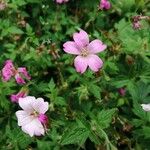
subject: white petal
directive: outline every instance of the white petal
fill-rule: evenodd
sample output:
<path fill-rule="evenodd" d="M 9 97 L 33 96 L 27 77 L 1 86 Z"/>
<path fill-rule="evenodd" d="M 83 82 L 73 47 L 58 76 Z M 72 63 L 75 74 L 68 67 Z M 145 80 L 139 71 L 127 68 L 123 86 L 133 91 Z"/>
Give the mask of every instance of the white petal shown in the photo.
<path fill-rule="evenodd" d="M 30 114 L 25 111 L 19 110 L 21 111 L 17 111 L 16 114 L 18 121 L 18 125 L 21 126 L 28 124 L 31 122 L 32 122 L 33 119 L 30 115 Z"/>
<path fill-rule="evenodd" d="M 150 104 L 143 104 L 141 105 L 143 109 L 143 110 L 148 111 L 150 111 Z"/>
<path fill-rule="evenodd" d="M 37 136 L 44 135 L 45 131 L 43 126 L 40 121 L 36 118 L 37 119 L 34 119 L 28 124 L 24 126 L 22 126 L 22 130 L 26 133 L 30 135 L 31 137 L 35 135 Z"/>
<path fill-rule="evenodd" d="M 33 104 L 35 100 L 35 97 L 31 96 L 26 96 L 28 97 L 20 98 L 19 99 L 19 104 L 22 109 L 29 113 L 32 113 L 34 110 L 32 106 L 32 102 Z"/>
<path fill-rule="evenodd" d="M 32 106 L 34 109 L 35 110 L 39 113 L 40 113 L 44 114 L 48 109 L 48 102 L 44 102 L 44 99 L 42 98 L 37 98 L 37 100 L 32 103 Z"/>

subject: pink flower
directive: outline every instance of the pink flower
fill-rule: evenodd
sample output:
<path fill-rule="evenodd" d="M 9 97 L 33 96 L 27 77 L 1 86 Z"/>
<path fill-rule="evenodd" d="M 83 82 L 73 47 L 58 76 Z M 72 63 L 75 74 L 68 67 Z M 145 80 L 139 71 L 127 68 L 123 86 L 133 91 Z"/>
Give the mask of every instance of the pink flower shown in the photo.
<path fill-rule="evenodd" d="M 143 110 L 148 111 L 150 111 L 150 103 L 148 104 L 143 104 L 141 105 L 143 109 Z"/>
<path fill-rule="evenodd" d="M 99 8 L 102 10 L 106 9 L 107 10 L 111 8 L 111 5 L 109 1 L 107 0 L 101 0 L 100 3 Z"/>
<path fill-rule="evenodd" d="M 127 91 L 123 88 L 119 88 L 118 91 L 121 96 L 125 96 L 126 92 Z"/>
<path fill-rule="evenodd" d="M 63 3 L 70 1 L 68 0 L 56 0 L 56 2 L 60 4 Z"/>
<path fill-rule="evenodd" d="M 24 98 L 19 98 L 19 103 L 20 107 L 24 110 L 20 110 L 16 112 L 16 114 L 18 121 L 18 125 L 21 126 L 22 130 L 26 133 L 30 135 L 31 137 L 35 135 L 38 136 L 44 135 L 46 130 L 45 127 L 45 126 L 47 123 L 48 119 L 45 113 L 48 109 L 48 102 L 44 102 L 43 98 L 36 98 L 32 96 L 28 96 Z"/>
<path fill-rule="evenodd" d="M 133 22 L 132 26 L 133 24 L 133 29 L 137 30 L 141 29 L 141 23 L 139 22 Z"/>
<path fill-rule="evenodd" d="M 5 64 L 2 70 L 2 77 L 4 81 L 8 81 L 12 78 L 11 77 L 15 76 L 13 77 L 15 78 L 17 83 L 20 84 L 25 84 L 25 80 L 22 78 L 24 77 L 29 80 L 32 78 L 29 76 L 27 71 L 25 67 L 21 67 L 17 69 L 15 68 L 12 61 L 11 60 L 7 60 L 5 63 Z"/>
<path fill-rule="evenodd" d="M 14 74 L 13 71 L 15 69 L 11 60 L 7 60 L 6 62 L 5 60 L 5 64 L 3 69 L 2 70 L 2 77 L 4 81 L 6 81 L 10 80 L 10 79 L 13 75 Z"/>
<path fill-rule="evenodd" d="M 7 4 L 7 3 L 2 1 L 1 3 L 0 1 L 0 11 L 4 10 L 6 8 Z"/>
<path fill-rule="evenodd" d="M 16 94 L 12 94 L 10 97 L 11 101 L 14 102 L 18 103 L 19 98 L 23 98 L 27 96 L 28 91 L 26 90 L 22 90 L 20 91 Z"/>
<path fill-rule="evenodd" d="M 63 48 L 64 46 L 64 51 L 67 53 L 75 55 L 79 55 L 75 58 L 74 63 L 75 67 L 77 72 L 84 73 L 86 70 L 88 66 L 92 71 L 96 72 L 102 67 L 103 63 L 102 61 L 96 54 L 105 50 L 107 46 L 103 44 L 100 40 L 97 39 L 92 41 L 93 42 L 89 42 L 89 38 L 87 33 L 84 31 L 82 30 L 78 33 L 74 33 L 73 37 L 74 41 L 69 41 L 65 43 L 64 42 Z"/>
<path fill-rule="evenodd" d="M 141 29 L 141 25 L 140 20 L 141 20 L 141 16 L 137 15 L 139 16 L 136 16 L 132 17 L 132 23 L 133 29 L 137 30 L 140 29 Z"/>

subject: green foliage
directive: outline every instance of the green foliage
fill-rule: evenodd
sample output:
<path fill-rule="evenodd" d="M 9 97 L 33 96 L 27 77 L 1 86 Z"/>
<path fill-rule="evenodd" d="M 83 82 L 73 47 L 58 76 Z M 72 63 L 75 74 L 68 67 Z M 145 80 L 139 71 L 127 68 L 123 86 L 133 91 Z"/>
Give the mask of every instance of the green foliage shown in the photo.
<path fill-rule="evenodd" d="M 97 118 L 97 122 L 99 125 L 99 127 L 100 125 L 102 129 L 108 128 L 111 122 L 112 122 L 112 118 L 116 110 L 115 109 L 111 109 L 109 110 L 103 110 L 98 113 Z"/>
<path fill-rule="evenodd" d="M 88 149 L 93 150 L 149 150 L 150 146 L 149 142 L 150 138 L 150 112 L 145 112 L 140 105 L 150 103 L 150 42 L 149 21 L 145 20 L 140 21 L 142 26 L 140 30 L 134 30 L 132 26 L 132 17 L 138 15 L 149 16 L 150 4 L 148 0 L 110 0 L 111 4 L 111 9 L 107 10 L 98 10 L 99 0 L 71 0 L 64 4 L 58 4 L 53 0 L 6 0 L 7 4 L 5 9 L 0 11 L 0 67 L 2 71 L 5 60 L 12 59 L 16 67 L 26 67 L 32 78 L 26 85 L 17 85 L 13 78 L 8 82 L 0 81 L 0 149 L 11 150 L 33 149 L 46 150 L 84 150 Z M 37 97 L 43 97 L 45 101 L 49 102 L 49 110 L 47 114 L 49 121 L 47 133 L 43 136 L 39 137 L 31 137 L 23 132 L 17 124 L 16 111 L 21 109 L 17 103 L 12 103 L 10 99 L 11 95 L 18 92 L 22 88 L 27 88 L 29 95 Z M 81 29 L 83 29 L 89 34 L 90 40 L 99 39 L 107 45 L 107 49 L 98 55 L 103 60 L 103 66 L 98 72 L 94 73 L 88 69 L 84 74 L 77 73 L 73 64 L 75 56 L 67 54 L 63 51 L 63 43 L 72 40 L 72 35 Z M 118 88 L 125 88 L 125 95 L 119 95 Z"/>
<path fill-rule="evenodd" d="M 69 131 L 71 131 L 71 132 L 65 131 L 67 132 L 63 135 L 61 143 L 63 145 L 70 144 L 74 144 L 79 143 L 77 144 L 82 145 L 86 140 L 89 135 L 89 131 L 85 128 L 79 127 L 72 127 L 74 128 L 69 128 Z"/>

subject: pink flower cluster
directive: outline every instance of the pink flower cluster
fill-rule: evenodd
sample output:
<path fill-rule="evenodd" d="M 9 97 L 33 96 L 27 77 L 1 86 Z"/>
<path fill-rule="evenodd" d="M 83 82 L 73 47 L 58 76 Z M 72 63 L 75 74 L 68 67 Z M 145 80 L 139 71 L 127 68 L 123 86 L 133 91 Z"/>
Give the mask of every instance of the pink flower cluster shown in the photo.
<path fill-rule="evenodd" d="M 24 79 L 25 78 L 29 80 L 31 79 L 31 78 L 28 73 L 25 67 L 20 67 L 16 69 L 13 64 L 12 60 L 7 60 L 7 62 L 6 60 L 3 68 L 2 71 L 2 77 L 3 81 L 7 81 L 6 82 L 10 80 L 13 76 L 14 77 L 17 83 L 20 84 L 24 84 L 26 83 Z M 14 102 L 18 102 L 19 98 L 27 96 L 27 92 L 26 90 L 22 90 L 20 91 L 16 94 L 12 94 L 10 97 L 11 101 Z"/>
<path fill-rule="evenodd" d="M 19 106 L 24 110 L 20 110 L 16 112 L 16 114 L 18 121 L 18 126 L 21 126 L 22 130 L 26 133 L 30 135 L 31 137 L 35 135 L 38 136 L 44 135 L 47 129 L 46 127 L 48 122 L 48 118 L 45 114 L 45 113 L 48 109 L 48 102 L 44 102 L 43 98 L 36 98 L 32 96 L 28 96 L 24 98 L 19 98 Z"/>
<path fill-rule="evenodd" d="M 87 33 L 83 30 L 82 30 L 78 33 L 74 33 L 73 37 L 74 41 L 69 41 L 65 43 L 64 43 L 63 47 L 65 52 L 70 54 L 77 55 L 77 56 L 74 61 L 74 64 L 77 72 L 84 73 L 86 70 L 88 66 L 92 71 L 96 72 L 102 67 L 103 63 L 103 62 L 96 54 L 105 50 L 107 46 L 101 42 L 101 41 L 97 39 L 92 41 L 93 42 L 89 42 L 89 38 Z"/>
<path fill-rule="evenodd" d="M 24 79 L 25 78 L 29 80 L 32 78 L 29 76 L 27 71 L 25 67 L 20 67 L 16 69 L 14 66 L 12 61 L 11 60 L 7 60 L 5 63 L 5 64 L 2 70 L 2 78 L 4 81 L 8 81 L 12 78 L 10 77 L 14 77 L 17 83 L 20 84 L 24 84 L 26 83 Z"/>
<path fill-rule="evenodd" d="M 41 98 L 34 99 L 36 98 L 32 96 L 27 96 L 28 90 L 29 89 L 23 88 L 16 94 L 12 94 L 10 97 L 11 101 L 14 102 L 19 103 L 20 107 L 24 110 L 20 110 L 16 112 L 16 114 L 18 121 L 18 125 L 21 126 L 22 130 L 26 133 L 30 135 L 31 137 L 35 135 L 37 136 L 44 135 L 47 129 L 48 119 L 48 118 L 45 114 L 45 113 L 48 109 L 48 102 L 43 102 L 45 101 Z M 20 84 L 24 84 L 26 83 L 24 79 L 25 78 L 29 80 L 31 79 L 25 67 L 20 67 L 16 69 L 14 66 L 12 61 L 11 60 L 7 60 L 2 70 L 2 77 L 3 81 L 8 81 L 13 77 L 15 78 L 17 83 Z"/>
<path fill-rule="evenodd" d="M 70 0 L 56 0 L 57 3 L 61 4 L 69 1 Z"/>

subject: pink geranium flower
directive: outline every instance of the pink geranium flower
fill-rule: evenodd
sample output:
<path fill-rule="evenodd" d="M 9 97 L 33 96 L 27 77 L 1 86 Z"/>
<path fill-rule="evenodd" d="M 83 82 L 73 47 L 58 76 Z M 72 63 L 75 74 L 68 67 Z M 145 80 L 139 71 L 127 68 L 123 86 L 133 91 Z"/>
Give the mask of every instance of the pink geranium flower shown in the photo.
<path fill-rule="evenodd" d="M 70 1 L 68 0 L 56 0 L 56 2 L 60 4 L 63 3 Z"/>
<path fill-rule="evenodd" d="M 99 8 L 102 10 L 106 9 L 107 10 L 111 8 L 111 5 L 109 1 L 107 0 L 101 0 L 100 3 Z"/>
<path fill-rule="evenodd" d="M 24 77 L 29 80 L 32 78 L 29 76 L 27 71 L 25 67 L 19 67 L 17 70 L 14 66 L 12 60 L 7 60 L 5 63 L 5 64 L 2 70 L 2 78 L 4 81 L 8 81 L 12 78 L 10 77 L 14 77 L 15 78 L 17 83 L 20 84 L 25 84 L 25 80 L 22 78 Z"/>
<path fill-rule="evenodd" d="M 46 127 L 48 120 L 47 115 L 46 117 L 45 113 L 48 109 L 48 102 L 44 102 L 43 98 L 36 98 L 32 96 L 28 96 L 24 98 L 19 98 L 19 103 L 20 107 L 24 110 L 20 110 L 16 112 L 16 114 L 18 121 L 18 125 L 21 126 L 22 130 L 26 133 L 30 135 L 31 137 L 35 135 L 38 136 L 44 135 L 46 131 Z"/>
<path fill-rule="evenodd" d="M 96 72 L 102 67 L 103 63 L 102 61 L 96 54 L 105 50 L 107 46 L 103 44 L 100 40 L 97 39 L 92 41 L 93 42 L 89 42 L 89 38 L 87 33 L 84 31 L 82 30 L 78 33 L 74 33 L 73 37 L 74 41 L 69 41 L 65 43 L 64 42 L 63 48 L 64 46 L 64 51 L 67 53 L 75 55 L 79 55 L 75 58 L 74 63 L 75 67 L 77 72 L 84 73 L 86 70 L 88 66 L 92 71 Z"/>
<path fill-rule="evenodd" d="M 12 94 L 10 97 L 11 101 L 14 102 L 18 103 L 19 98 L 23 98 L 27 96 L 28 90 L 24 89 L 20 91 L 16 94 Z"/>

